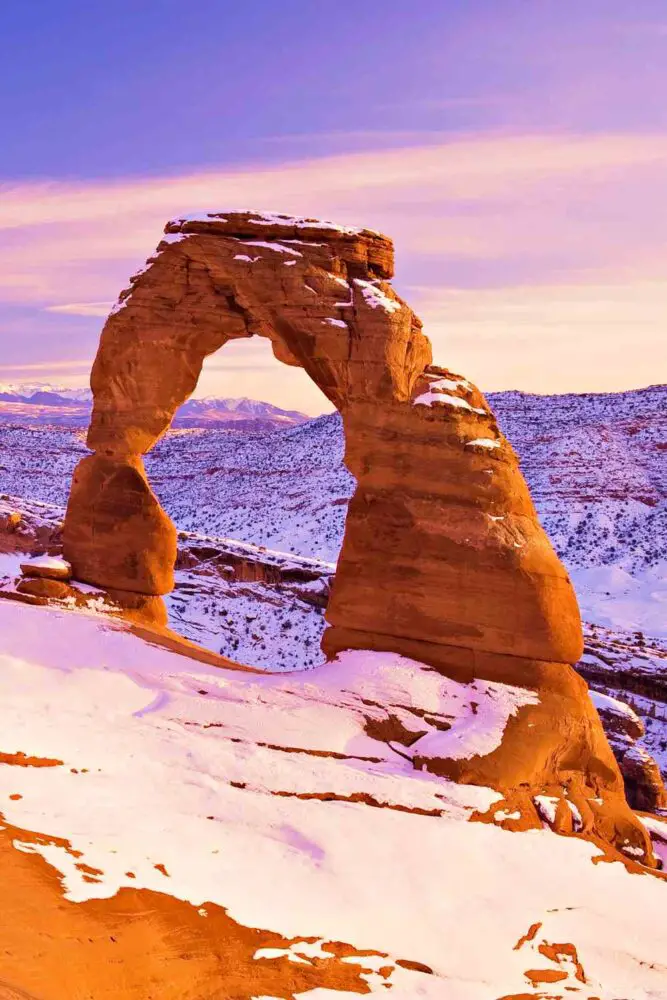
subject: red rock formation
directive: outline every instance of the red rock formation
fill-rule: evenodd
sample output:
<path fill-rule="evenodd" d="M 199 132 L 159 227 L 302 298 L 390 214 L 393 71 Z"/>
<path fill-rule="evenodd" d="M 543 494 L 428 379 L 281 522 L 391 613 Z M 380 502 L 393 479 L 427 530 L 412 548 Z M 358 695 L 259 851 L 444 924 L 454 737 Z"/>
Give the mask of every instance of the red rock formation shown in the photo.
<path fill-rule="evenodd" d="M 579 617 L 571 585 L 539 525 L 516 459 L 479 392 L 461 378 L 430 366 L 431 350 L 418 319 L 386 282 L 393 270 L 391 241 L 377 234 L 304 221 L 236 214 L 168 224 L 166 239 L 121 299 L 105 326 L 92 375 L 95 404 L 87 443 L 96 454 L 77 468 L 65 529 L 65 553 L 74 557 L 77 576 L 101 585 L 154 595 L 171 591 L 175 538 L 146 481 L 140 458 L 167 428 L 175 411 L 194 389 L 205 357 L 231 339 L 257 334 L 269 337 L 278 358 L 302 366 L 344 415 L 347 445 L 346 462 L 358 480 L 328 617 L 336 628 L 574 663 L 582 651 Z M 327 637 L 328 648 L 338 646 L 335 634 Z"/>
<path fill-rule="evenodd" d="M 572 586 L 539 523 L 516 459 L 480 392 L 463 378 L 431 365 L 431 347 L 414 312 L 392 291 L 393 247 L 388 238 L 369 231 L 246 212 L 175 220 L 145 269 L 135 276 L 106 323 L 91 378 L 95 404 L 87 442 L 94 453 L 76 469 L 64 530 L 64 546 L 77 578 L 114 590 L 158 596 L 172 589 L 176 533 L 146 481 L 141 458 L 167 429 L 176 410 L 195 389 L 204 358 L 232 339 L 257 335 L 268 337 L 278 360 L 303 367 L 342 414 L 346 437 L 346 463 L 357 479 L 329 608 L 323 646 L 328 655 L 349 647 L 392 650 L 424 661 L 453 676 L 480 677 L 529 686 L 540 692 L 540 705 L 521 712 L 509 727 L 501 749 L 483 761 L 443 762 L 439 769 L 460 779 L 506 789 L 521 783 L 538 789 L 575 783 L 582 799 L 597 797 L 604 785 L 607 811 L 591 825 L 603 839 L 624 842 L 630 833 L 647 850 L 647 838 L 625 805 L 621 777 L 583 683 L 569 667 L 583 653 L 580 619 Z"/>

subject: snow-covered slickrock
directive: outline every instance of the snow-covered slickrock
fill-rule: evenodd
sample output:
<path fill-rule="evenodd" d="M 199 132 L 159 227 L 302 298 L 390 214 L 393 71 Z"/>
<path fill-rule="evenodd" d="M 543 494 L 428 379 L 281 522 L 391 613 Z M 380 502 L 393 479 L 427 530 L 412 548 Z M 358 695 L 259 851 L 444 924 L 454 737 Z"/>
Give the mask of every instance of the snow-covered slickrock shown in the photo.
<path fill-rule="evenodd" d="M 580 617 L 571 583 L 540 525 L 515 455 L 481 393 L 466 379 L 431 364 L 431 349 L 417 316 L 392 290 L 393 245 L 381 234 L 316 221 L 245 212 L 212 214 L 170 222 L 154 256 L 123 293 L 105 324 L 91 377 L 94 405 L 87 443 L 93 452 L 76 466 L 64 527 L 64 551 L 76 578 L 131 597 L 132 606 L 172 590 L 177 532 L 148 485 L 141 458 L 166 431 L 175 412 L 195 388 L 205 357 L 232 339 L 260 334 L 268 338 L 278 359 L 302 367 L 341 412 L 345 436 L 345 462 L 357 481 L 327 612 L 323 649 L 329 657 L 350 648 L 394 652 L 429 665 L 456 681 L 518 684 L 536 694 L 509 723 L 499 747 L 461 759 L 445 751 L 415 758 L 417 766 L 464 783 L 487 785 L 507 793 L 521 785 L 526 794 L 572 794 L 577 798 L 586 833 L 652 861 L 648 837 L 627 806 L 621 776 L 584 683 L 571 668 L 583 650 Z M 559 813 L 564 831 L 573 827 L 568 809 Z"/>
<path fill-rule="evenodd" d="M 139 639 L 124 623 L 92 614 L 0 601 L 0 874 L 3 918 L 0 922 L 0 998 L 17 1000 L 334 1000 L 369 994 L 401 1000 L 526 1000 L 530 998 L 655 1000 L 665 995 L 667 931 L 662 914 L 667 883 L 641 864 L 641 851 L 628 840 L 624 859 L 585 837 L 589 811 L 601 806 L 584 794 L 502 794 L 487 787 L 464 786 L 414 766 L 435 756 L 461 760 L 493 754 L 522 713 L 535 707 L 539 695 L 527 687 L 477 680 L 462 683 L 397 654 L 352 650 L 313 670 L 274 675 L 209 666 Z M 645 816 L 646 827 L 667 859 L 667 822 Z M 576 833 L 558 837 L 551 828 L 564 829 L 568 817 Z"/>

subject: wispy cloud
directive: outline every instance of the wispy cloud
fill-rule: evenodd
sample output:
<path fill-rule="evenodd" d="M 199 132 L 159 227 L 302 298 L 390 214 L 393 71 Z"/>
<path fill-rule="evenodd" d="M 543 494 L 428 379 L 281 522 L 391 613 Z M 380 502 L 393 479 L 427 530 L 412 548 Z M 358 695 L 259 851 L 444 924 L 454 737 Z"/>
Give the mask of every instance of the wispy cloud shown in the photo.
<path fill-rule="evenodd" d="M 90 367 L 90 358 L 73 360 L 53 360 L 33 363 L 0 365 L 0 372 L 13 373 L 36 372 L 50 372 L 54 371 L 65 372 L 77 372 L 88 371 Z"/>
<path fill-rule="evenodd" d="M 474 289 L 437 289 L 430 287 L 410 287 L 410 297 L 427 320 L 436 358 L 456 368 L 463 367 L 469 376 L 486 389 L 527 388 L 540 392 L 614 390 L 654 383 L 664 378 L 665 306 L 667 299 L 667 281 L 634 281 L 608 283 L 535 285 Z"/>
<path fill-rule="evenodd" d="M 106 317 L 111 309 L 113 302 L 104 302 L 73 303 L 58 305 L 54 305 L 46 307 L 46 311 L 50 312 L 76 316 L 91 317 Z"/>
<path fill-rule="evenodd" d="M 340 200 L 340 195 L 426 185 L 443 197 L 477 200 L 517 193 L 516 185 L 585 176 L 589 172 L 667 163 L 667 135 L 609 135 L 465 136 L 437 144 L 334 156 L 313 160 L 297 161 L 276 167 L 251 166 L 233 171 L 209 171 L 178 177 L 134 179 L 113 182 L 83 183 L 43 182 L 0 186 L 0 229 L 38 227 L 53 223 L 73 223 L 131 216 L 137 212 L 164 216 L 188 206 L 203 208 L 249 205 L 262 208 L 275 202 L 311 202 L 315 195 L 327 204 Z"/>
<path fill-rule="evenodd" d="M 396 101 L 376 105 L 377 110 L 389 110 L 403 109 L 416 110 L 461 110 L 495 108 L 504 108 L 513 103 L 517 99 L 512 95 L 495 92 L 490 92 L 483 94 L 452 95 L 441 97 L 416 96 L 406 100 Z"/>

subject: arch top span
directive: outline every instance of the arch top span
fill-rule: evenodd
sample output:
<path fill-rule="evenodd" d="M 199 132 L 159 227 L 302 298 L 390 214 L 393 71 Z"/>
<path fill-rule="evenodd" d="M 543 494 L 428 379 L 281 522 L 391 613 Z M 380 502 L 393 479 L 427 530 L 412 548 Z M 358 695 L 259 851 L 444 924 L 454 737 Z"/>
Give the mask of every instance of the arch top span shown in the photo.
<path fill-rule="evenodd" d="M 278 213 L 264 213 L 248 211 L 224 211 L 181 216 L 171 220 L 165 226 L 165 234 L 191 234 L 224 236 L 251 241 L 257 240 L 284 241 L 334 250 L 351 277 L 391 279 L 394 275 L 394 243 L 389 237 L 369 229 L 341 225 L 312 218 L 294 217 Z M 328 254 L 321 254 L 321 259 L 326 261 Z"/>

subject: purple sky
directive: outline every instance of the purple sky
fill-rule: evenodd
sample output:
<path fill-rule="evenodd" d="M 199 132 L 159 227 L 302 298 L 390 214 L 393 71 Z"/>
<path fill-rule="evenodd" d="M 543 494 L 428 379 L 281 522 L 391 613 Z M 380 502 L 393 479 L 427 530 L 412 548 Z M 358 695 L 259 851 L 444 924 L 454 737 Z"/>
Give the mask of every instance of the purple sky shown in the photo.
<path fill-rule="evenodd" d="M 457 368 L 484 387 L 555 391 L 625 388 L 665 379 L 667 300 L 667 7 L 664 0 L 559 0 L 419 0 L 339 0 L 334 6 L 307 0 L 259 0 L 243 5 L 219 1 L 92 4 L 81 0 L 36 0 L 3 6 L 0 16 L 3 55 L 0 66 L 0 382 L 41 380 L 84 385 L 104 316 L 129 275 L 152 252 L 167 217 L 201 209 L 250 207 L 313 215 L 381 229 L 394 237 L 397 247 L 397 288 L 424 319 L 438 362 Z M 275 366 L 266 344 L 248 340 L 211 358 L 200 384 L 200 392 L 255 396 L 318 413 L 325 403 L 301 371 Z"/>

